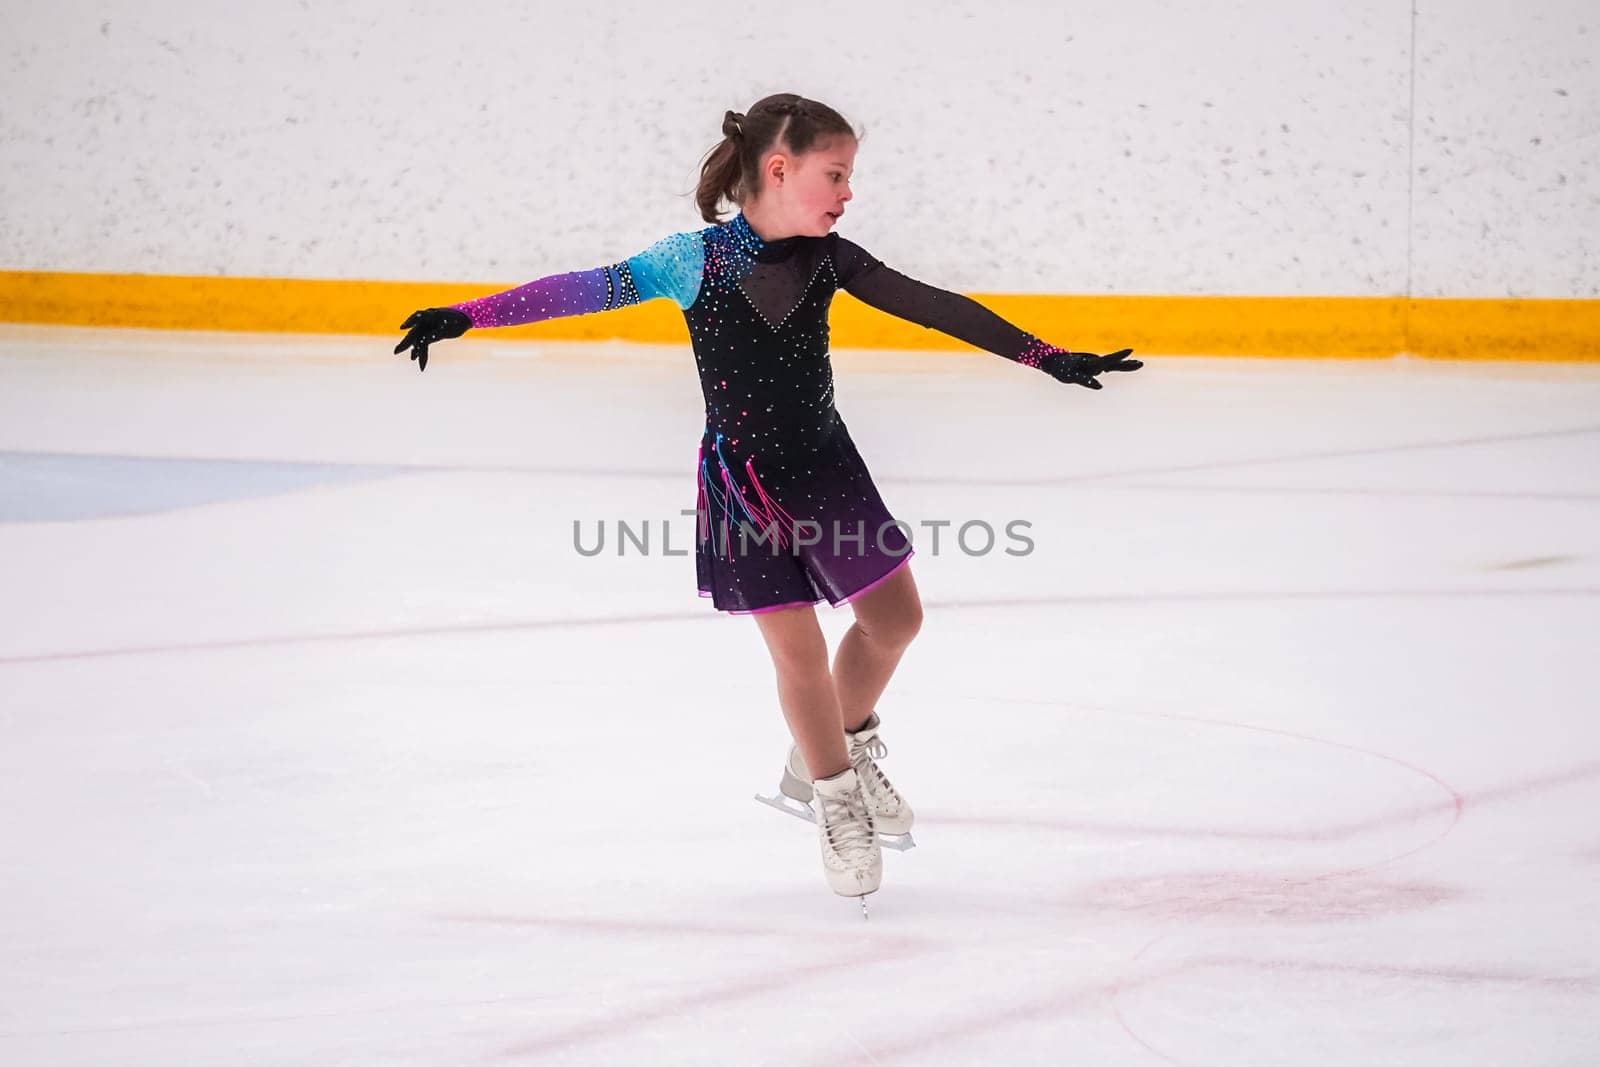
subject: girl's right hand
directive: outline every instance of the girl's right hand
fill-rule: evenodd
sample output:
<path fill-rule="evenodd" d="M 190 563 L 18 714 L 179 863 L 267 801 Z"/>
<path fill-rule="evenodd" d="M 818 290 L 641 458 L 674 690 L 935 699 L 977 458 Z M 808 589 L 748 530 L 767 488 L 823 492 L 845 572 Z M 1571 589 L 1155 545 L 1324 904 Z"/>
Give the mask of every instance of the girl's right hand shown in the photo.
<path fill-rule="evenodd" d="M 436 341 L 459 337 L 471 327 L 471 320 L 467 314 L 452 308 L 428 308 L 413 312 L 399 327 L 409 331 L 393 351 L 398 354 L 409 348 L 413 349 L 411 358 L 417 361 L 419 371 L 425 370 L 428 356 L 428 346 Z"/>

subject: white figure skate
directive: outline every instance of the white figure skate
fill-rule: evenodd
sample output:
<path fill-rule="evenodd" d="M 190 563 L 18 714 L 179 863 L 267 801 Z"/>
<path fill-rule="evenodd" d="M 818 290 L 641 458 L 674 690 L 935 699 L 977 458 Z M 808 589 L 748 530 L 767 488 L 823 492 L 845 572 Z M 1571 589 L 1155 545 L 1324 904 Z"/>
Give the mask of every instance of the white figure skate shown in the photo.
<path fill-rule="evenodd" d="M 830 888 L 839 895 L 862 898 L 863 917 L 867 916 L 865 896 L 880 888 L 882 873 L 882 857 L 872 819 L 872 815 L 859 778 L 852 767 L 814 783 L 819 843 L 825 878 Z"/>
<path fill-rule="evenodd" d="M 880 833 L 893 836 L 908 835 L 914 820 L 912 808 L 884 774 L 876 761 L 887 756 L 887 747 L 878 736 L 879 719 L 875 712 L 857 731 L 846 731 L 849 757 L 860 778 L 873 812 L 875 824 Z M 796 761 L 802 767 L 804 762 Z"/>
<path fill-rule="evenodd" d="M 871 807 L 881 847 L 904 852 L 916 846 L 910 833 L 913 817 L 912 809 L 877 766 L 874 757 L 881 758 L 888 751 L 877 736 L 878 718 L 875 713 L 859 731 L 846 733 L 849 756 Z M 814 792 L 810 776 L 796 747 L 791 745 L 782 774 L 778 796 L 757 795 L 756 800 L 814 823 L 816 816 L 811 804 Z"/>

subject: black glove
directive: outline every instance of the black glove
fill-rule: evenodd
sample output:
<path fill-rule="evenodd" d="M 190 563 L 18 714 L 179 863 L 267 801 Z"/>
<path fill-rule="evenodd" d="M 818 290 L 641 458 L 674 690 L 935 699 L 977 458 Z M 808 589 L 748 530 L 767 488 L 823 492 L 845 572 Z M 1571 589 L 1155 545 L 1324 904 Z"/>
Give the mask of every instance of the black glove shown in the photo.
<path fill-rule="evenodd" d="M 425 370 L 428 357 L 428 346 L 440 340 L 461 337 L 471 326 L 471 319 L 466 313 L 450 308 L 429 308 L 413 312 L 399 327 L 410 331 L 394 349 L 396 355 L 409 348 L 413 349 L 411 358 L 417 361 L 419 371 Z"/>
<path fill-rule="evenodd" d="M 1108 355 L 1077 352 L 1056 352 L 1045 356 L 1041 363 L 1041 369 L 1059 381 L 1078 384 L 1093 389 L 1099 389 L 1103 387 L 1095 376 L 1107 371 L 1135 371 L 1142 367 L 1142 361 L 1125 358 L 1131 353 L 1132 349 L 1124 349 Z"/>

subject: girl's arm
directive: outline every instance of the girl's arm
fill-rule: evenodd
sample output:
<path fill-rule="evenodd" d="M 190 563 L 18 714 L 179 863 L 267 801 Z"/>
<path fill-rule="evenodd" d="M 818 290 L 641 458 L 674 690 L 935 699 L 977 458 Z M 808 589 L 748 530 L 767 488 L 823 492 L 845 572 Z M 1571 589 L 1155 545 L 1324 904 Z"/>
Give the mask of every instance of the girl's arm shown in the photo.
<path fill-rule="evenodd" d="M 1069 352 L 1027 333 L 970 298 L 917 281 L 889 267 L 856 244 L 838 236 L 834 263 L 841 286 L 870 306 L 931 329 L 935 329 L 1014 362 L 1046 371 L 1060 380 L 1099 387 L 1093 376 L 1105 370 L 1136 370 L 1142 363 L 1124 358 L 1131 349 L 1109 356 Z"/>
<path fill-rule="evenodd" d="M 396 354 L 409 350 L 420 371 L 426 369 L 430 346 L 441 340 L 459 337 L 469 329 L 515 325 L 565 316 L 572 316 L 614 309 L 658 297 L 668 297 L 685 310 L 695 303 L 703 276 L 703 243 L 699 232 L 672 234 L 637 255 L 611 265 L 541 278 L 507 291 L 445 307 L 425 308 L 412 313 L 399 328 L 409 331 L 394 349 Z"/>
<path fill-rule="evenodd" d="M 492 328 L 612 310 L 658 297 L 667 297 L 686 310 L 697 298 L 703 271 L 703 246 L 699 233 L 679 233 L 668 236 L 637 255 L 607 266 L 543 277 L 506 291 L 449 306 L 469 316 L 472 328 Z"/>

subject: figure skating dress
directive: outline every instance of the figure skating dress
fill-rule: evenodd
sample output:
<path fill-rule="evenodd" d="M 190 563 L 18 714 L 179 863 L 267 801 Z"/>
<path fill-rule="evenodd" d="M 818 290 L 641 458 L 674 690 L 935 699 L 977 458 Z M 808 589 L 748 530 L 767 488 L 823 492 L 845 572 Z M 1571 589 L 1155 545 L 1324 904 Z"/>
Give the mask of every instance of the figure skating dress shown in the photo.
<path fill-rule="evenodd" d="M 696 562 L 699 590 L 719 610 L 750 613 L 827 600 L 836 607 L 888 578 L 914 554 L 910 540 L 887 508 L 836 407 L 829 351 L 828 311 L 835 291 L 842 288 L 871 306 L 1031 367 L 1060 349 L 1024 332 L 965 296 L 926 285 L 895 271 L 837 233 L 762 241 L 741 213 L 726 223 L 666 237 L 637 255 L 604 267 L 543 278 L 504 292 L 455 305 L 480 329 L 615 309 L 655 298 L 672 299 L 686 318 L 705 402 L 705 428 L 698 448 Z"/>

